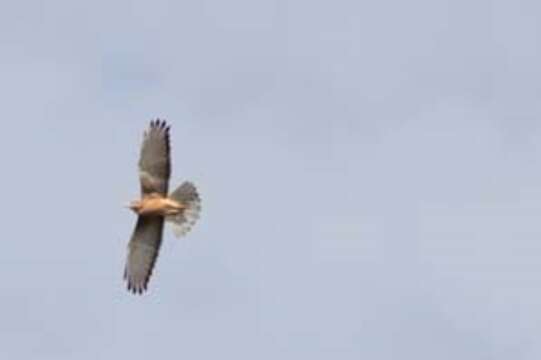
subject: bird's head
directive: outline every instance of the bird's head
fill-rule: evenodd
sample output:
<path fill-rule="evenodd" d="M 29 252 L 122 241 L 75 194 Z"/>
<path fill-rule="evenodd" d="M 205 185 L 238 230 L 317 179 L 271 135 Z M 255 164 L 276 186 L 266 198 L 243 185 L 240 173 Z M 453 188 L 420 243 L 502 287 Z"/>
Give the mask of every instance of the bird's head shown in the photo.
<path fill-rule="evenodd" d="M 142 206 L 141 201 L 137 200 L 133 200 L 135 201 L 131 201 L 126 207 L 132 210 L 133 212 L 138 213 Z"/>

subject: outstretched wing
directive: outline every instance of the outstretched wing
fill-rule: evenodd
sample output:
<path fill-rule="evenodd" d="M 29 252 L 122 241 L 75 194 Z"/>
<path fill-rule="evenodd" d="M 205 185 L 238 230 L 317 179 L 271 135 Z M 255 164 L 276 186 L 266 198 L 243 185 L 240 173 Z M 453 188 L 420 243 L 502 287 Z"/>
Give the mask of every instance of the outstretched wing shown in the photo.
<path fill-rule="evenodd" d="M 141 185 L 141 190 L 143 195 L 155 192 L 165 196 L 168 191 L 168 183 L 170 175 L 170 156 L 169 133 L 169 127 L 164 120 L 158 119 L 154 121 L 151 121 L 149 130 L 145 132 L 140 155 L 139 166 L 139 173 Z"/>
<path fill-rule="evenodd" d="M 147 217 L 139 216 L 137 222 L 135 229 L 129 244 L 128 256 L 124 276 L 127 282 L 127 287 L 130 292 L 142 294 L 147 289 L 147 285 L 153 270 L 159 251 L 162 239 L 164 221 L 164 217 Z"/>

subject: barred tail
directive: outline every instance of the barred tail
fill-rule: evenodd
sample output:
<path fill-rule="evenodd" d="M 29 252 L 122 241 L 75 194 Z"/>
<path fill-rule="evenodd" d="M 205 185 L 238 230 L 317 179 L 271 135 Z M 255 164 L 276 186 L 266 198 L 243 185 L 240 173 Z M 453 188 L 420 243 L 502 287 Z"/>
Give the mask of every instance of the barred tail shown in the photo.
<path fill-rule="evenodd" d="M 171 193 L 169 197 L 185 206 L 185 207 L 179 214 L 166 217 L 166 220 L 172 225 L 173 231 L 176 237 L 180 237 L 186 234 L 192 227 L 198 219 L 201 208 L 201 204 L 199 196 L 195 187 L 191 182 L 184 182 L 172 193 Z"/>

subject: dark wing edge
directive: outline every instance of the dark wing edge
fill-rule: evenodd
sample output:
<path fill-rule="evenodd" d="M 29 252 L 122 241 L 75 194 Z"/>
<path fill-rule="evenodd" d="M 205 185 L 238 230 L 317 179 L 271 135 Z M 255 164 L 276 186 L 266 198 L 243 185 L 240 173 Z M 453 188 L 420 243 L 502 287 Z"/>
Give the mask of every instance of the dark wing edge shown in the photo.
<path fill-rule="evenodd" d="M 147 290 L 147 286 L 155 265 L 159 252 L 162 240 L 164 221 L 164 217 L 145 217 L 139 216 L 136 225 L 134 232 L 128 246 L 128 254 L 124 274 L 124 278 L 127 282 L 127 288 L 129 292 L 141 294 Z"/>
<path fill-rule="evenodd" d="M 157 119 L 150 122 L 150 128 L 144 133 L 144 137 L 142 145 L 139 162 L 139 174 L 141 185 L 141 191 L 143 195 L 155 192 L 159 193 L 163 195 L 167 195 L 168 189 L 168 184 L 171 170 L 170 157 L 170 136 L 169 134 L 170 128 L 164 120 Z"/>

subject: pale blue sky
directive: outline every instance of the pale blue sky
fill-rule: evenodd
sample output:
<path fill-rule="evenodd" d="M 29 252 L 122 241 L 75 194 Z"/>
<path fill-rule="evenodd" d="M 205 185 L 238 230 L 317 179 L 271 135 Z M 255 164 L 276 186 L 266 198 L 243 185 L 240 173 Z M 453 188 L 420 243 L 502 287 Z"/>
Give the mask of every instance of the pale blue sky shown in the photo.
<path fill-rule="evenodd" d="M 515 359 L 541 359 L 541 85 L 540 4 L 533 1 L 293 1 L 201 0 L 197 1 L 1 2 L 0 7 L 0 94 L 2 101 L 0 160 L 5 166 L 1 182 L 4 236 L 0 260 L 0 357 L 8 359 L 146 359 L 151 358 L 208 359 Z M 122 206 L 138 194 L 136 166 L 142 132 L 153 117 L 166 118 L 172 125 L 173 184 L 189 179 L 198 184 L 203 200 L 202 218 L 188 237 L 178 242 L 166 228 L 164 245 L 147 295 L 140 297 L 127 293 L 122 278 L 126 246 L 136 218 Z"/>

